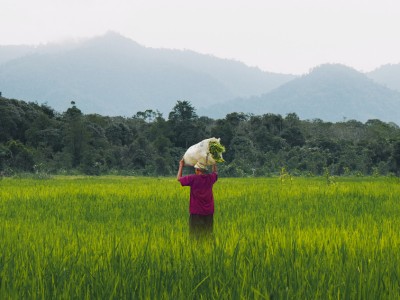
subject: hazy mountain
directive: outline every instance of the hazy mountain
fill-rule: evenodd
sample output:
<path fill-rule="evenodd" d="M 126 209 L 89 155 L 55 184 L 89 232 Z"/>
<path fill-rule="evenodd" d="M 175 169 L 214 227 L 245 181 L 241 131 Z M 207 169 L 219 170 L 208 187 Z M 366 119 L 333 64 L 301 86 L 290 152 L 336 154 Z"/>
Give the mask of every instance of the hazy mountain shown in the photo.
<path fill-rule="evenodd" d="M 368 76 L 368 77 L 381 84 L 389 88 L 400 92 L 400 64 L 388 64 L 378 68 L 371 72 L 365 74 Z"/>
<path fill-rule="evenodd" d="M 0 46 L 0 65 L 8 61 L 25 56 L 31 54 L 35 52 L 35 48 L 32 46 Z"/>
<path fill-rule="evenodd" d="M 260 97 L 240 98 L 221 105 L 210 106 L 207 110 L 200 111 L 201 114 L 205 114 L 215 117 L 222 117 L 231 112 L 241 112 L 258 114 L 273 113 L 284 115 L 293 112 L 297 113 L 301 119 L 312 119 L 319 118 L 326 121 L 341 121 L 345 119 L 354 119 L 365 122 L 369 119 L 377 119 L 400 124 L 400 93 L 378 84 L 364 74 L 343 65 L 335 64 L 326 64 L 313 69 L 307 74 L 295 79 Z"/>
<path fill-rule="evenodd" d="M 35 46 L 25 45 L 8 45 L 4 46 L 0 45 L 0 65 L 8 62 L 12 60 L 31 55 L 36 54 L 40 54 L 55 53 L 60 51 L 64 51 L 76 48 L 80 44 L 77 42 L 68 42 L 70 43 L 58 44 L 48 44 Z"/>
<path fill-rule="evenodd" d="M 81 42 L 64 45 L 33 47 L 16 46 L 19 51 L 9 52 L 10 48 L 0 47 L 0 89 L 5 97 L 41 102 L 46 102 L 59 111 L 64 111 L 73 100 L 85 113 L 96 113 L 108 115 L 121 115 L 130 116 L 141 110 L 156 109 L 165 114 L 169 112 L 178 100 L 188 100 L 197 108 L 227 101 L 237 97 L 247 97 L 267 92 L 295 78 L 295 76 L 264 72 L 257 68 L 249 67 L 242 63 L 187 51 L 148 48 L 115 33 L 108 34 Z"/>

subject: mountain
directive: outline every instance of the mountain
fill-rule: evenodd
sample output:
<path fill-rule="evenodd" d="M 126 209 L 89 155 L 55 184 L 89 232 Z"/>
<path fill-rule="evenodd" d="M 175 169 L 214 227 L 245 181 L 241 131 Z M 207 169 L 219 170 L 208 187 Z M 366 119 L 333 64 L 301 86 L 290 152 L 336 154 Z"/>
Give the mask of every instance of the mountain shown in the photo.
<path fill-rule="evenodd" d="M 0 46 L 0 65 L 7 62 L 8 61 L 15 59 L 31 54 L 35 52 L 35 47 L 31 46 L 25 46 L 11 45 L 9 46 Z"/>
<path fill-rule="evenodd" d="M 369 119 L 375 119 L 400 124 L 400 93 L 385 87 L 375 82 L 364 74 L 340 64 L 325 64 L 312 69 L 309 73 L 293 80 L 281 86 L 270 92 L 258 97 L 238 98 L 222 105 L 213 105 L 199 112 L 215 118 L 224 116 L 230 112 L 241 112 L 259 114 L 272 113 L 284 115 L 294 112 L 302 119 L 321 119 L 325 121 L 342 121 L 346 119 L 353 119 L 365 122 Z"/>
<path fill-rule="evenodd" d="M 34 46 L 26 45 L 12 45 L 0 46 L 0 65 L 12 60 L 27 56 L 34 54 L 38 54 L 55 53 L 61 51 L 65 51 L 69 49 L 73 49 L 77 47 L 79 43 L 77 42 L 71 42 L 67 44 L 50 44 Z"/>
<path fill-rule="evenodd" d="M 257 68 L 249 67 L 240 62 L 200 54 L 190 51 L 148 48 L 118 34 L 111 32 L 85 41 L 65 45 L 32 47 L 16 46 L 17 51 L 12 52 L 4 46 L 0 47 L 0 90 L 5 97 L 45 103 L 59 111 L 64 111 L 69 107 L 71 101 L 75 101 L 78 107 L 85 113 L 97 113 L 107 115 L 133 116 L 136 112 L 148 109 L 158 110 L 166 115 L 171 110 L 178 100 L 188 100 L 197 108 L 227 101 L 237 97 L 246 97 L 263 94 L 293 79 L 294 75 L 279 74 L 264 72 Z"/>
<path fill-rule="evenodd" d="M 389 88 L 400 92 L 400 64 L 388 64 L 380 67 L 371 72 L 365 74 L 368 76 L 368 77 L 381 84 Z"/>

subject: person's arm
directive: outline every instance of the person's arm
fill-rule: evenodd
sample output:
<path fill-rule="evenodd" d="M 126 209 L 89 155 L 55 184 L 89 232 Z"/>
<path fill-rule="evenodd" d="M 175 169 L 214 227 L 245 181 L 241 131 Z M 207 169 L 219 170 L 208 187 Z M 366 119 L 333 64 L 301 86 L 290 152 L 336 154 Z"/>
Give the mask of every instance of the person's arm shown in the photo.
<path fill-rule="evenodd" d="M 182 172 L 184 164 L 184 160 L 182 160 L 184 159 L 180 160 L 179 165 L 179 167 L 177 175 L 177 180 L 179 181 L 182 176 Z"/>
<path fill-rule="evenodd" d="M 218 173 L 217 166 L 217 164 L 214 164 L 212 167 L 212 172 L 217 173 Z"/>

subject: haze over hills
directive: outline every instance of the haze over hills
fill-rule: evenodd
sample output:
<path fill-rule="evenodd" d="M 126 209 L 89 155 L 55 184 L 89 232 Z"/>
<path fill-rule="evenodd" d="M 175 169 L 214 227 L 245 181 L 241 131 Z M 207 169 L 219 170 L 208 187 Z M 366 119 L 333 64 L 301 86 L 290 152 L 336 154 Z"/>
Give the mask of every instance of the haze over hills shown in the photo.
<path fill-rule="evenodd" d="M 145 47 L 116 33 L 110 32 L 104 35 L 86 40 L 60 44 L 37 46 L 0 46 L 0 89 L 4 97 L 44 103 L 61 112 L 66 110 L 73 100 L 84 113 L 130 116 L 147 109 L 159 110 L 166 118 L 177 100 L 189 100 L 200 114 L 215 118 L 223 118 L 229 112 L 241 112 L 258 114 L 273 113 L 285 114 L 295 112 L 303 119 L 312 119 L 319 118 L 325 121 L 341 121 L 345 119 L 353 119 L 364 121 L 371 119 L 379 119 L 399 124 L 400 98 L 400 65 L 386 65 L 365 74 L 343 65 L 335 64 L 322 65 L 313 69 L 309 73 L 299 77 L 294 75 L 269 73 L 233 60 L 223 59 L 186 50 L 158 49 Z"/>
<path fill-rule="evenodd" d="M 29 45 L 8 45 L 4 46 L 0 45 L 0 65 L 12 60 L 16 59 L 30 55 L 37 54 L 44 54 L 57 53 L 57 52 L 70 50 L 78 47 L 79 43 L 76 41 L 72 41 L 68 43 L 58 44 L 48 44 L 35 46 Z"/>
<path fill-rule="evenodd" d="M 35 47 L 31 46 L 0 46 L 0 65 L 7 62 L 8 61 L 25 56 L 31 54 L 35 52 Z"/>
<path fill-rule="evenodd" d="M 400 92 L 400 64 L 388 64 L 380 67 L 371 72 L 365 74 L 368 76 L 368 77 L 381 84 L 389 88 Z"/>
<path fill-rule="evenodd" d="M 268 93 L 258 97 L 245 98 L 239 98 L 226 103 L 222 106 L 214 105 L 200 112 L 215 118 L 222 117 L 231 112 L 241 112 L 258 114 L 271 113 L 285 115 L 292 112 L 297 113 L 301 119 L 321 119 L 325 121 L 340 121 L 353 119 L 365 122 L 369 119 L 375 119 L 400 124 L 400 93 L 380 85 L 362 73 L 343 65 L 337 64 L 325 64 L 311 70 L 309 74 L 304 75 L 289 82 Z"/>
<path fill-rule="evenodd" d="M 70 106 L 70 101 L 75 101 L 80 109 L 87 113 L 97 113 L 105 115 L 116 115 L 131 116 L 140 111 L 151 109 L 167 114 L 178 100 L 189 100 L 195 107 L 200 108 L 216 103 L 222 103 L 237 97 L 247 97 L 264 93 L 273 89 L 294 78 L 294 75 L 277 74 L 265 72 L 237 61 L 222 59 L 189 51 L 147 48 L 118 34 L 111 32 L 103 36 L 65 45 L 54 45 L 37 47 L 21 46 L 0 46 L 0 89 L 5 97 L 45 103 L 59 111 L 63 111 Z"/>

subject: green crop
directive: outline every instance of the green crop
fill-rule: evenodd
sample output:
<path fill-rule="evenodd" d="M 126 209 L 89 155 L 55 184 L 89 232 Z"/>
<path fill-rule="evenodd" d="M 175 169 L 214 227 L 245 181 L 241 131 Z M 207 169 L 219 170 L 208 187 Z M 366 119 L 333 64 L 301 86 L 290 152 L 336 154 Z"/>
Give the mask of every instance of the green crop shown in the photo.
<path fill-rule="evenodd" d="M 225 161 L 222 157 L 222 153 L 225 152 L 225 147 L 221 144 L 219 142 L 211 141 L 209 144 L 209 151 L 213 158 L 217 163 L 220 163 Z"/>
<path fill-rule="evenodd" d="M 214 237 L 206 241 L 191 240 L 188 233 L 188 213 L 189 191 L 178 184 L 175 178 L 89 177 L 59 177 L 44 180 L 3 178 L 0 183 L 0 299 L 400 299 L 400 183 L 391 178 L 337 178 L 335 184 L 327 185 L 325 178 L 292 178 L 289 184 L 282 183 L 280 178 L 248 178 L 238 179 L 220 178 L 214 186 L 215 207 L 214 226 Z"/>

